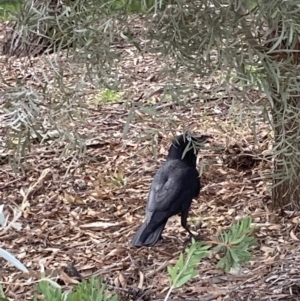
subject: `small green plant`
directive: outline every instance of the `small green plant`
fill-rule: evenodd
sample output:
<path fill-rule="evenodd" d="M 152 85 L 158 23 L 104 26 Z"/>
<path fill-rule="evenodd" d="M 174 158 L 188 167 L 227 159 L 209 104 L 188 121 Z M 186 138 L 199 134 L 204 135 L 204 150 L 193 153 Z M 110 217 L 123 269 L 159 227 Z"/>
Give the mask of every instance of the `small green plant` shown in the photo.
<path fill-rule="evenodd" d="M 108 290 L 107 287 L 101 278 L 92 277 L 88 280 L 83 280 L 79 285 L 75 287 L 73 291 L 67 291 L 63 292 L 60 285 L 50 279 L 45 278 L 40 280 L 37 287 L 37 291 L 33 297 L 32 301 L 36 301 L 41 300 L 40 295 L 43 295 L 43 300 L 46 301 L 118 301 L 118 295 L 111 295 Z M 0 284 L 0 301 L 10 301 L 6 297 L 3 289 Z"/>
<path fill-rule="evenodd" d="M 61 288 L 54 285 L 50 282 L 46 280 L 39 282 L 38 289 L 38 293 L 44 295 L 44 301 L 105 301 L 118 301 L 117 295 L 108 296 L 109 294 L 106 286 L 103 282 L 102 279 L 93 277 L 87 281 L 83 280 L 72 292 L 62 292 Z M 35 296 L 34 301 L 40 300 Z"/>
<path fill-rule="evenodd" d="M 19 0 L 12 0 L 8 1 L 0 1 L 0 18 L 4 20 L 5 20 L 9 19 L 10 13 L 13 12 L 17 11 L 21 3 L 21 1 Z"/>
<path fill-rule="evenodd" d="M 103 281 L 103 280 L 99 278 L 92 277 L 88 281 L 84 280 L 79 284 L 75 287 L 73 291 L 67 291 L 63 292 L 60 286 L 55 282 L 49 279 L 43 279 L 38 283 L 37 290 L 34 297 L 33 297 L 32 301 L 36 301 L 41 300 L 40 295 L 43 295 L 43 301 L 84 301 L 82 300 L 90 301 L 118 301 L 118 296 L 109 294 L 107 287 Z M 3 290 L 2 286 L 0 284 L 0 301 L 10 301 L 6 297 Z"/>
<path fill-rule="evenodd" d="M 96 104 L 111 103 L 117 102 L 121 97 L 121 93 L 109 89 L 105 89 L 95 97 L 94 102 Z"/>
<path fill-rule="evenodd" d="M 232 268 L 238 268 L 241 263 L 249 261 L 251 258 L 251 254 L 249 250 L 252 246 L 256 244 L 256 239 L 252 235 L 254 229 L 251 225 L 251 218 L 247 217 L 231 225 L 230 229 L 226 232 L 220 232 L 217 236 L 217 240 L 218 244 L 214 250 L 223 254 L 216 267 L 224 269 L 227 273 Z"/>
<path fill-rule="evenodd" d="M 180 287 L 198 274 L 198 272 L 196 269 L 197 266 L 202 259 L 209 256 L 210 252 L 209 251 L 210 246 L 207 245 L 202 242 L 197 242 L 192 238 L 192 243 L 190 247 L 185 250 L 185 258 L 182 252 L 177 262 L 174 267 L 168 267 L 168 272 L 170 276 L 170 284 L 171 286 L 164 300 L 167 301 L 173 289 Z"/>

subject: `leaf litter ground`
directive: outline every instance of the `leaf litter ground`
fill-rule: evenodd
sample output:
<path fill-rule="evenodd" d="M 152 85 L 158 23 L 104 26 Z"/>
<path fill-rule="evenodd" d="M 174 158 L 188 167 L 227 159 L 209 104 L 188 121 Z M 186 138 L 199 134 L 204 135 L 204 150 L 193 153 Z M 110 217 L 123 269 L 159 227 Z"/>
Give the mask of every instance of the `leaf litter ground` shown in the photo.
<path fill-rule="evenodd" d="M 211 134 L 215 139 L 199 154 L 199 167 L 202 172 L 201 182 L 203 187 L 200 196 L 193 202 L 189 219 L 193 231 L 200 233 L 209 239 L 218 231 L 226 228 L 236 219 L 250 215 L 258 228 L 255 234 L 258 240 L 251 262 L 243 265 L 239 273 L 226 274 L 215 268 L 217 260 L 215 255 L 199 263 L 199 275 L 183 287 L 173 292 L 171 300 L 299 300 L 299 215 L 289 212 L 271 210 L 268 183 L 262 178 L 271 171 L 271 161 L 261 159 L 266 158 L 272 146 L 272 138 L 269 127 L 258 118 L 260 107 L 253 107 L 250 113 L 243 107 L 243 118 L 239 119 L 237 114 L 228 114 L 231 107 L 229 97 L 208 100 L 209 91 L 214 88 L 214 81 L 204 82 L 199 78 L 193 78 L 193 84 L 201 89 L 181 105 L 168 101 L 155 107 L 160 114 L 156 115 L 139 108 L 130 125 L 128 135 L 122 140 L 122 135 L 129 110 L 121 103 L 97 105 L 77 130 L 82 133 L 87 132 L 95 138 L 88 145 L 84 157 L 71 155 L 62 160 L 59 152 L 52 147 L 33 147 L 22 172 L 16 175 L 8 163 L 2 162 L 0 173 L 0 196 L 11 219 L 16 208 L 22 208 L 21 227 L 0 232 L 1 247 L 12 253 L 30 269 L 30 279 L 0 258 L 1 281 L 8 297 L 17 300 L 32 297 L 35 284 L 40 277 L 40 265 L 45 266 L 47 276 L 64 278 L 69 286 L 73 280 L 64 277 L 63 268 L 72 261 L 83 277 L 87 279 L 93 275 L 102 276 L 111 287 L 119 287 L 120 300 L 146 300 L 146 296 L 152 300 L 163 300 L 169 285 L 166 267 L 175 263 L 179 255 L 187 245 L 187 234 L 181 226 L 179 217 L 171 218 L 164 232 L 164 240 L 151 248 L 131 249 L 130 244 L 131 238 L 143 219 L 149 187 L 154 174 L 166 156 L 172 135 L 169 129 L 172 122 L 174 132 L 179 133 L 186 129 L 199 133 Z M 160 78 L 160 63 L 151 55 L 140 56 L 132 47 L 126 47 L 119 71 L 132 78 L 132 83 L 125 88 L 127 95 L 145 105 L 154 105 L 160 100 L 167 78 Z M 16 78 L 33 83 L 32 74 L 37 74 L 43 67 L 43 57 L 34 59 L 36 63 L 29 66 L 25 60 L 2 58 L 1 63 L 4 76 L 8 82 L 14 82 Z M 254 140 L 251 125 L 253 121 L 257 121 L 257 135 Z M 145 296 L 141 298 L 131 293 L 139 289 Z M 255 102 L 260 97 L 254 93 L 248 96 Z M 6 139 L 3 127 L 0 138 Z M 241 109 L 237 103 L 235 108 L 238 113 Z M 201 101 L 201 96 L 206 95 L 206 101 Z"/>

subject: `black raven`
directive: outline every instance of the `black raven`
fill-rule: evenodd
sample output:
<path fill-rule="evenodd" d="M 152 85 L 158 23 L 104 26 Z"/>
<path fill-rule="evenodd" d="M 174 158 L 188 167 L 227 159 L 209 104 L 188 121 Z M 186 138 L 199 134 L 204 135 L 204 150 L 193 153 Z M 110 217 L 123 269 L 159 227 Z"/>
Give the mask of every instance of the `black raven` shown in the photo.
<path fill-rule="evenodd" d="M 187 134 L 183 134 L 174 139 L 168 153 L 166 161 L 158 170 L 155 175 L 151 185 L 146 211 L 146 220 L 140 227 L 133 238 L 132 242 L 132 246 L 136 247 L 147 246 L 152 246 L 156 244 L 160 238 L 168 219 L 175 214 L 181 214 L 181 225 L 190 235 L 194 237 L 188 227 L 187 222 L 188 213 L 193 199 L 198 196 L 201 188 L 199 174 L 196 168 L 196 157 L 199 146 L 212 136 L 204 135 L 196 137 Z"/>

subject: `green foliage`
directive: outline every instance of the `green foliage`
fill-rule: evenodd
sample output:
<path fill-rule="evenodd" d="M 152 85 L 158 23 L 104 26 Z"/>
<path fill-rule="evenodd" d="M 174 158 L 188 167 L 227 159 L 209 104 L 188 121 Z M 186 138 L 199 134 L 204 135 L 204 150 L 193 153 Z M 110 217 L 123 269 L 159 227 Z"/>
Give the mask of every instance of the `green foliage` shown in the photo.
<path fill-rule="evenodd" d="M 2 285 L 0 283 L 0 301 L 9 301 L 5 296 Z"/>
<path fill-rule="evenodd" d="M 82 281 L 79 285 L 75 287 L 74 291 L 70 292 L 62 292 L 61 287 L 56 287 L 51 284 L 47 281 L 43 281 L 39 282 L 38 289 L 39 293 L 43 294 L 44 298 L 43 300 L 48 301 L 109 301 L 118 301 L 117 295 L 109 296 L 109 294 L 106 286 L 103 282 L 102 279 L 93 277 L 87 281 L 86 280 Z M 38 300 L 36 296 L 34 301 Z"/>
<path fill-rule="evenodd" d="M 116 0 L 111 2 L 111 6 L 110 7 L 111 11 L 122 10 L 130 14 L 144 13 L 148 11 L 154 9 L 156 12 L 156 10 L 160 10 L 166 7 L 166 5 L 175 2 L 170 0 L 165 1 L 161 1 L 159 2 L 155 0 Z"/>
<path fill-rule="evenodd" d="M 43 280 L 38 283 L 37 291 L 44 296 L 44 300 L 47 301 L 60 301 L 65 300 L 65 293 L 62 292 L 60 287 L 56 286 L 45 280 Z M 35 296 L 33 301 L 37 301 L 39 297 Z"/>
<path fill-rule="evenodd" d="M 99 278 L 92 277 L 88 280 L 84 280 L 78 285 L 74 287 L 73 291 L 69 291 L 63 292 L 60 286 L 55 282 L 49 279 L 44 279 L 39 282 L 37 288 L 37 292 L 31 301 L 37 301 L 41 298 L 37 295 L 43 295 L 43 300 L 46 301 L 118 301 L 118 295 L 113 295 L 109 293 L 107 287 L 103 281 L 103 280 Z M 2 286 L 0 284 L 0 301 L 9 301 L 6 297 L 3 290 Z"/>
<path fill-rule="evenodd" d="M 120 99 L 121 95 L 122 94 L 118 92 L 113 90 L 107 89 L 105 89 L 100 95 L 96 97 L 96 101 L 99 103 L 111 103 L 116 102 Z"/>
<path fill-rule="evenodd" d="M 174 267 L 169 266 L 168 271 L 170 278 L 170 284 L 171 286 L 164 300 L 167 301 L 173 289 L 180 287 L 197 275 L 198 275 L 197 266 L 202 259 L 208 257 L 211 251 L 220 252 L 224 254 L 216 266 L 222 268 L 227 272 L 232 268 L 237 267 L 243 262 L 249 261 L 251 257 L 249 250 L 256 242 L 255 238 L 251 236 L 254 229 L 251 226 L 251 217 L 247 217 L 231 225 L 230 229 L 227 231 L 222 231 L 218 234 L 216 242 L 213 242 L 218 245 L 213 248 L 203 242 L 197 242 L 193 239 L 190 247 L 185 250 L 185 257 L 183 253 L 181 253 Z"/>
<path fill-rule="evenodd" d="M 133 0 L 128 1 L 126 0 L 118 0 L 112 2 L 111 9 L 112 11 L 119 10 L 124 10 L 129 13 L 140 13 L 144 12 L 151 7 L 152 7 L 155 2 L 155 0 L 149 0 L 145 1 Z"/>
<path fill-rule="evenodd" d="M 177 288 L 182 286 L 198 274 L 198 272 L 196 269 L 197 266 L 202 259 L 209 256 L 210 252 L 208 250 L 210 247 L 202 242 L 197 242 L 192 238 L 192 243 L 190 247 L 185 250 L 185 256 L 181 253 L 177 262 L 174 267 L 168 266 L 168 272 L 170 276 L 170 284 L 171 286 L 165 299 L 166 301 L 174 288 Z"/>
<path fill-rule="evenodd" d="M 21 1 L 17 0 L 12 0 L 8 1 L 0 1 L 0 19 L 6 20 L 9 19 L 10 13 L 12 12 L 16 12 L 18 9 L 21 3 Z"/>
<path fill-rule="evenodd" d="M 192 243 L 190 247 L 185 250 L 185 258 L 183 253 L 181 253 L 177 262 L 174 267 L 168 267 L 168 272 L 170 276 L 170 285 L 175 288 L 180 287 L 199 273 L 195 270 L 200 260 L 208 256 L 209 256 L 210 252 L 208 250 L 210 247 L 202 242 L 197 242 L 192 238 Z"/>
<path fill-rule="evenodd" d="M 251 225 L 251 218 L 247 217 L 231 225 L 230 229 L 227 232 L 223 231 L 217 235 L 217 241 L 220 244 L 214 248 L 216 252 L 221 252 L 223 255 L 219 261 L 217 267 L 222 268 L 227 272 L 232 268 L 236 268 L 240 266 L 241 263 L 249 261 L 251 258 L 251 254 L 249 250 L 252 246 L 256 244 L 256 239 L 252 235 L 254 229 Z"/>
<path fill-rule="evenodd" d="M 87 92 L 89 85 L 65 85 L 65 69 L 69 78 L 74 74 L 81 74 L 83 79 L 90 79 L 97 90 L 99 83 L 114 86 L 125 83 L 126 77 L 119 83 L 115 68 L 118 61 L 118 52 L 110 46 L 116 41 L 130 43 L 138 49 L 152 54 L 165 61 L 164 73 L 169 93 L 175 101 L 186 96 L 192 90 L 193 75 L 200 76 L 202 81 L 213 78 L 216 86 L 221 85 L 225 88 L 221 94 L 211 86 L 209 97 L 220 99 L 228 93 L 232 95 L 233 102 L 237 99 L 247 103 L 248 95 L 255 90 L 259 93 L 263 91 L 269 101 L 267 110 L 273 113 L 273 117 L 269 119 L 278 136 L 273 150 L 276 174 L 273 182 L 279 187 L 276 194 L 278 202 L 289 203 L 289 199 L 297 199 L 299 186 L 297 177 L 300 167 L 300 112 L 298 99 L 292 100 L 297 96 L 300 89 L 298 56 L 299 26 L 300 18 L 297 1 L 282 1 L 278 6 L 279 0 L 257 1 L 216 0 L 212 1 L 170 0 L 119 0 L 63 1 L 57 10 L 52 8 L 49 1 L 25 0 L 16 18 L 15 29 L 19 36 L 12 45 L 25 44 L 15 49 L 27 48 L 28 45 L 40 45 L 39 41 L 32 38 L 33 32 L 46 37 L 53 51 L 58 54 L 64 48 L 73 52 L 67 69 L 62 64 L 63 60 L 50 61 L 52 74 L 43 75 L 40 71 L 32 85 L 17 80 L 5 90 L 6 107 L 4 123 L 7 138 L 6 143 L 7 148 L 17 148 L 15 143 L 8 141 L 13 134 L 18 140 L 18 156 L 29 148 L 32 140 L 45 141 L 43 135 L 46 131 L 56 129 L 61 143 L 75 147 L 82 141 L 74 129 L 74 123 L 78 124 L 86 116 L 78 116 L 86 112 L 80 106 L 77 91 Z M 138 33 L 135 27 L 137 19 L 130 13 L 141 13 L 137 22 L 141 25 Z M 45 105 L 49 124 L 46 128 L 43 122 L 44 116 L 43 106 Z M 54 102 L 62 104 L 56 111 L 51 106 Z M 80 68 L 74 67 L 73 62 L 82 64 Z M 46 87 L 42 94 L 37 86 Z M 6 5 L 10 5 L 9 1 L 2 1 Z M 177 88 L 186 85 L 187 89 Z M 134 118 L 134 110 L 130 117 Z M 79 149 L 84 147 L 82 142 Z M 285 188 L 281 186 L 285 181 Z"/>

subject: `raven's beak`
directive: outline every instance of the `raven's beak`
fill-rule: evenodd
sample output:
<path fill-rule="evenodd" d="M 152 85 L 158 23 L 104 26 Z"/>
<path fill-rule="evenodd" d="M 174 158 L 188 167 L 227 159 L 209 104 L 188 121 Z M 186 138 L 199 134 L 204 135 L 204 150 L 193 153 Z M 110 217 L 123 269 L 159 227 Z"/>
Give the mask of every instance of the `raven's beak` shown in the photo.
<path fill-rule="evenodd" d="M 214 137 L 210 135 L 202 135 L 198 137 L 195 137 L 196 142 L 200 143 L 204 143 L 209 139 Z"/>

